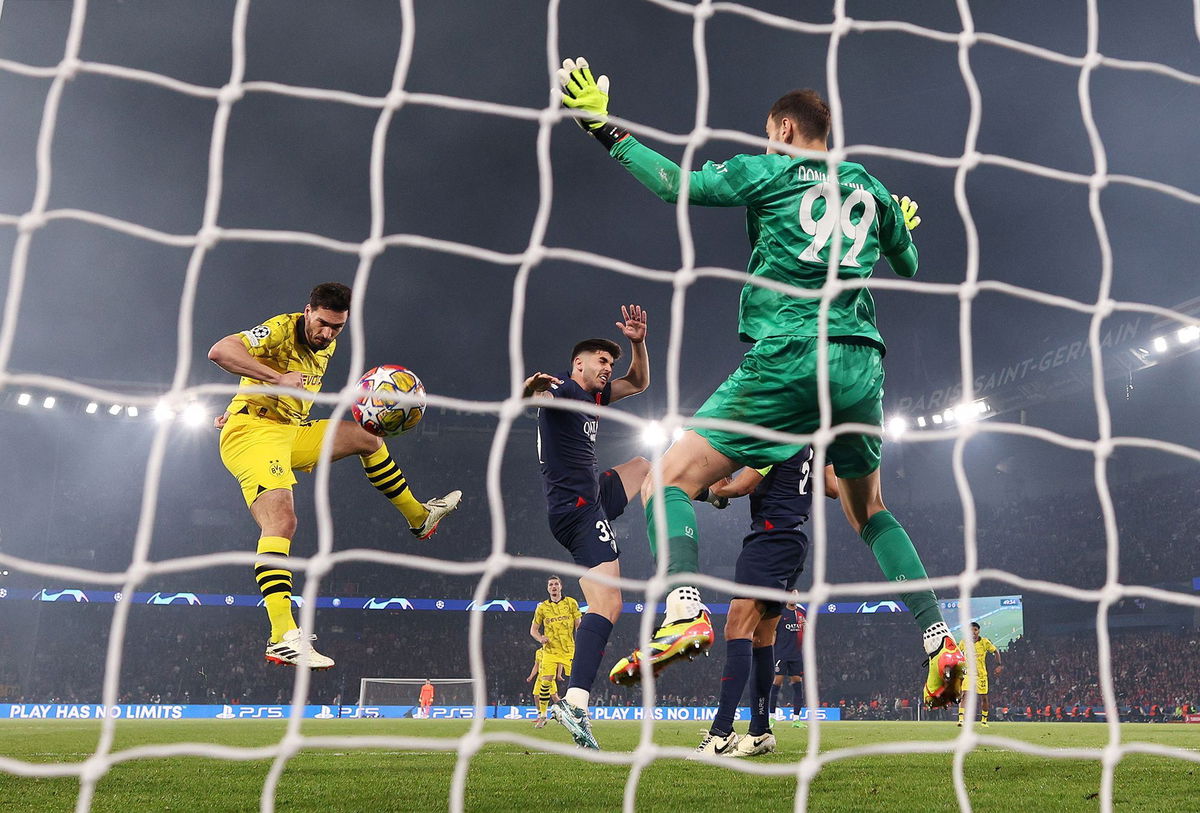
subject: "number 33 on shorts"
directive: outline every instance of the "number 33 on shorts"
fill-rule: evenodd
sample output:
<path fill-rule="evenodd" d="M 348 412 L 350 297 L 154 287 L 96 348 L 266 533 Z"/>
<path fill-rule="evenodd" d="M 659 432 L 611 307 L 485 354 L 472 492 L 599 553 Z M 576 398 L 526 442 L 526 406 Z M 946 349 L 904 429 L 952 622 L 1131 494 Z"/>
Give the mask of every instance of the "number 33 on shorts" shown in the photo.
<path fill-rule="evenodd" d="M 607 543 L 615 552 L 617 549 L 616 541 L 609 521 L 606 519 L 597 521 L 595 525 L 598 532 L 598 538 L 600 542 Z"/>

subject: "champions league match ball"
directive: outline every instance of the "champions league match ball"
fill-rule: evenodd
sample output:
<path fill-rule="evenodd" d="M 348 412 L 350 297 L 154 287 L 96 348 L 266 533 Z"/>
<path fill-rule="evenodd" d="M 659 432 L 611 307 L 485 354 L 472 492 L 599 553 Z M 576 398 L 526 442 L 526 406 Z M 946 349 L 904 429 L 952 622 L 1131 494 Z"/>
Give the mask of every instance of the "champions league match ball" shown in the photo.
<path fill-rule="evenodd" d="M 377 436 L 388 437 L 399 435 L 412 429 L 421 421 L 426 406 L 425 390 L 421 381 L 412 371 L 398 365 L 380 365 L 370 370 L 359 379 L 358 386 L 363 392 L 351 407 L 354 420 L 367 431 Z M 400 403 L 391 399 L 397 395 L 407 395 L 416 399 L 416 403 Z"/>

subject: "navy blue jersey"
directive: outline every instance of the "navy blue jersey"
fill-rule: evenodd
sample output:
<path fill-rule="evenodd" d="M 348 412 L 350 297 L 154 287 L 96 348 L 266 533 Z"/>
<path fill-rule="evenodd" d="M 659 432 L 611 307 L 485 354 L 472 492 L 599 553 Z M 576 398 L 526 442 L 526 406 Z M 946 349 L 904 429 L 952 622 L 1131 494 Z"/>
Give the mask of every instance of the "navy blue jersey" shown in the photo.
<path fill-rule="evenodd" d="M 776 633 L 773 655 L 776 660 L 798 660 L 802 658 L 801 646 L 804 633 L 804 610 L 798 606 L 794 611 L 783 606 Z"/>
<path fill-rule="evenodd" d="M 784 463 L 773 465 L 750 496 L 751 523 L 752 531 L 775 530 L 797 530 L 808 521 L 811 503 L 810 478 L 813 452 L 811 446 L 806 446 Z"/>
<path fill-rule="evenodd" d="M 553 514 L 571 509 L 586 503 L 595 503 L 598 495 L 598 468 L 595 450 L 598 416 L 551 408 L 539 408 L 538 413 L 538 453 L 549 512 Z M 610 403 L 611 381 L 599 392 L 589 393 L 567 375 L 557 375 L 565 383 L 552 386 L 550 390 L 555 398 L 565 398 L 605 405 Z"/>

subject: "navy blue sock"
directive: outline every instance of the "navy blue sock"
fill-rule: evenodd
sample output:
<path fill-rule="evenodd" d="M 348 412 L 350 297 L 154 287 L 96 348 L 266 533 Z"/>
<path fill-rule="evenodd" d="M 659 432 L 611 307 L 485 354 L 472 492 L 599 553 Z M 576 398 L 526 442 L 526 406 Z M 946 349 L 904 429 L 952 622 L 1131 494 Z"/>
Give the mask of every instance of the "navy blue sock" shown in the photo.
<path fill-rule="evenodd" d="M 568 688 L 579 688 L 589 692 L 604 655 L 608 639 L 613 629 L 613 623 L 598 613 L 585 613 L 575 635 L 575 652 L 572 662 L 572 672 Z"/>
<path fill-rule="evenodd" d="M 770 695 L 770 714 L 774 717 L 778 706 L 778 697 L 782 687 L 782 684 L 778 685 L 772 684 Z"/>
<path fill-rule="evenodd" d="M 793 711 L 797 719 L 801 718 L 804 700 L 803 695 L 803 681 L 799 681 L 792 684 L 793 694 Z"/>
<path fill-rule="evenodd" d="M 748 732 L 755 736 L 763 734 L 770 730 L 769 705 L 773 687 L 774 669 L 773 644 L 753 649 L 753 675 L 751 681 L 751 701 L 750 705 L 751 719 Z"/>
<path fill-rule="evenodd" d="M 717 712 L 709 732 L 721 736 L 728 736 L 732 729 L 738 706 L 751 670 L 752 662 L 752 644 L 750 639 L 735 639 L 726 641 L 726 657 Z"/>

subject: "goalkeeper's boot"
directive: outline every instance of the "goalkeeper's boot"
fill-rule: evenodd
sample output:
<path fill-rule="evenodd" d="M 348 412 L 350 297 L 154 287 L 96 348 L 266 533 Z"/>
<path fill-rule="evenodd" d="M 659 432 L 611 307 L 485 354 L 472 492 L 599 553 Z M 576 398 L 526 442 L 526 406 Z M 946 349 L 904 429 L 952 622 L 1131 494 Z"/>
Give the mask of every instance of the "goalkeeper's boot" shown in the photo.
<path fill-rule="evenodd" d="M 941 708 L 957 701 L 961 695 L 962 677 L 966 660 L 951 636 L 945 636 L 939 650 L 928 657 L 928 673 L 923 692 L 924 702 L 927 708 Z"/>
<path fill-rule="evenodd" d="M 705 757 L 714 757 L 733 756 L 739 741 L 739 735 L 734 731 L 725 736 L 710 732 L 706 732 L 701 742 L 688 757 L 688 759 L 701 759 Z"/>
<path fill-rule="evenodd" d="M 707 610 L 702 610 L 699 615 L 693 618 L 666 623 L 658 629 L 650 643 L 648 656 L 640 648 L 617 663 L 610 672 L 610 681 L 618 685 L 632 685 L 639 680 L 642 660 L 648 658 L 656 677 L 668 664 L 685 657 L 690 660 L 707 651 L 714 639 L 714 634 Z"/>
<path fill-rule="evenodd" d="M 443 497 L 432 499 L 422 504 L 429 513 L 420 528 L 410 528 L 411 533 L 419 540 L 427 540 L 435 533 L 441 520 L 450 513 L 457 509 L 463 493 L 459 490 L 454 490 Z"/>
<path fill-rule="evenodd" d="M 310 642 L 316 639 L 316 635 L 306 635 L 300 628 L 285 632 L 278 643 L 269 643 L 266 649 L 265 660 L 278 665 L 298 666 L 306 664 L 311 670 L 322 670 L 331 668 L 335 664 L 332 659 L 317 652 Z"/>
<path fill-rule="evenodd" d="M 751 757 L 766 754 L 774 751 L 777 743 L 775 737 L 771 731 L 758 735 L 747 735 L 739 738 L 732 755 L 736 757 Z"/>
<path fill-rule="evenodd" d="M 601 750 L 592 732 L 589 718 L 586 710 L 569 703 L 564 699 L 555 704 L 553 718 L 566 728 L 578 746 L 590 749 Z"/>

